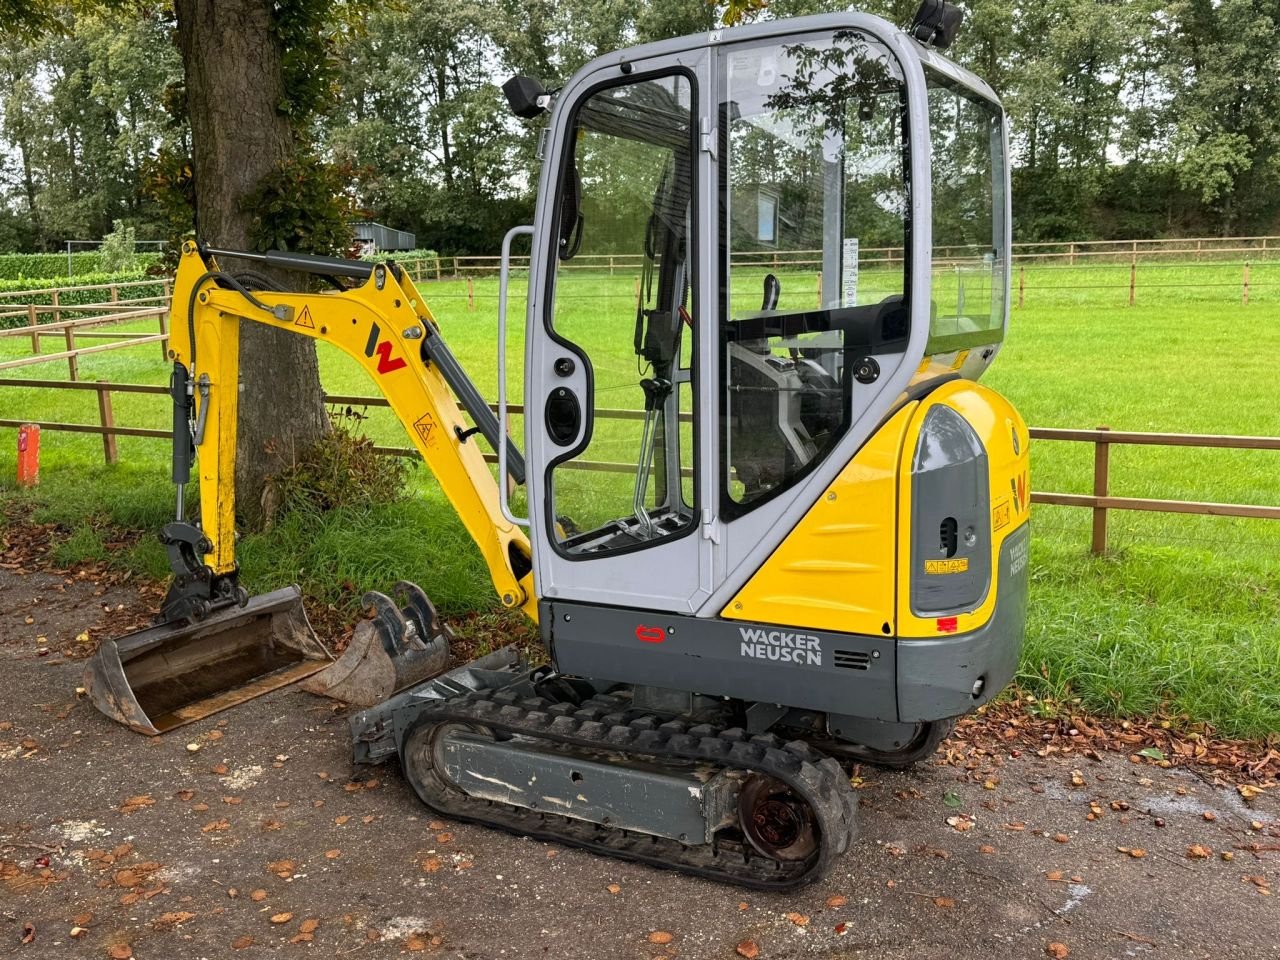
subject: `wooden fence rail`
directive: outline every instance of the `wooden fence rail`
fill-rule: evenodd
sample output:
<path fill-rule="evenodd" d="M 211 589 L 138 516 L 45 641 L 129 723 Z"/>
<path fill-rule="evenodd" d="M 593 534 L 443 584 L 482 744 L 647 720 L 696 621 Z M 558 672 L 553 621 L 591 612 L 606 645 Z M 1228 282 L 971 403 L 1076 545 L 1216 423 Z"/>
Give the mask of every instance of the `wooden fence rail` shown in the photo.
<path fill-rule="evenodd" d="M 1111 496 L 1110 491 L 1110 450 L 1113 445 L 1131 445 L 1280 451 L 1280 437 L 1268 437 L 1115 431 L 1105 426 L 1096 429 L 1030 428 L 1032 440 L 1093 443 L 1094 449 L 1093 493 L 1083 494 L 1032 491 L 1031 501 L 1038 504 L 1086 508 L 1092 511 L 1091 553 L 1104 555 L 1108 547 L 1108 513 L 1112 510 L 1131 510 L 1179 514 L 1280 520 L 1280 506 L 1239 504 Z M 14 428 L 33 422 L 45 430 L 97 434 L 103 437 L 104 459 L 109 465 L 119 462 L 114 437 L 123 436 L 169 439 L 168 430 L 116 426 L 110 397 L 115 393 L 166 395 L 169 388 L 159 385 L 77 381 L 52 381 L 0 378 L 0 388 L 9 387 L 97 391 L 99 424 L 49 422 L 26 419 L 0 419 L 0 428 Z M 386 398 L 326 393 L 325 402 L 332 405 L 374 407 L 389 407 Z M 634 464 L 584 460 L 575 464 L 577 469 L 607 472 L 633 472 Z M 602 419 L 642 419 L 642 410 L 598 410 L 594 415 Z M 417 458 L 415 448 L 375 446 L 375 453 Z M 523 407 L 517 404 L 507 408 L 512 415 L 522 415 Z M 486 461 L 496 463 L 496 454 L 485 454 Z"/>

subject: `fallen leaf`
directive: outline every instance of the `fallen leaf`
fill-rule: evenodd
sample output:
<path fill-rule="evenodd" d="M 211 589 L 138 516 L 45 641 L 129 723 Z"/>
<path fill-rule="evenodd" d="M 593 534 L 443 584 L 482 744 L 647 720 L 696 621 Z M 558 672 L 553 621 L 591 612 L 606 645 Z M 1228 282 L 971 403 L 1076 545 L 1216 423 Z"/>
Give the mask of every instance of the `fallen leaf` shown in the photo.
<path fill-rule="evenodd" d="M 335 823 L 338 825 L 343 825 L 347 823 L 352 818 L 348 815 L 341 815 L 335 818 Z"/>
<path fill-rule="evenodd" d="M 277 831 L 282 829 L 283 825 L 281 822 L 274 819 L 267 819 L 262 822 L 261 826 L 264 831 Z"/>
<path fill-rule="evenodd" d="M 260 888 L 253 890 L 250 894 L 250 899 L 256 902 L 261 902 L 265 900 L 267 896 L 267 890 Z"/>
<path fill-rule="evenodd" d="M 230 805 L 240 805 L 242 802 L 242 798 L 234 796 L 223 796 L 222 803 Z"/>
<path fill-rule="evenodd" d="M 837 894 L 827 898 L 826 902 L 826 906 L 830 908 L 838 908 L 847 904 L 847 897 Z"/>
<path fill-rule="evenodd" d="M 220 763 L 211 768 L 211 772 L 219 776 L 227 775 L 229 769 L 226 763 Z"/>
<path fill-rule="evenodd" d="M 154 921 L 153 926 L 157 929 L 163 929 L 180 925 L 189 921 L 195 918 L 196 914 L 189 912 L 178 911 L 164 913 Z"/>
<path fill-rule="evenodd" d="M 326 858 L 331 860 L 340 858 L 342 854 L 341 849 L 331 849 L 326 851 L 324 855 Z"/>
<path fill-rule="evenodd" d="M 148 794 L 127 798 L 118 809 L 120 813 L 125 814 L 132 813 L 140 809 L 154 805 L 154 799 Z"/>
<path fill-rule="evenodd" d="M 1155 747 L 1148 747 L 1138 751 L 1138 755 L 1142 757 L 1159 761 L 1166 759 L 1165 754 L 1159 749 Z"/>
<path fill-rule="evenodd" d="M 979 853 L 989 855 L 998 852 L 994 846 L 988 844 L 984 844 L 979 847 Z"/>
<path fill-rule="evenodd" d="M 270 922 L 277 925 L 289 922 L 293 917 L 293 913 L 285 911 L 271 916 L 270 918 Z"/>
<path fill-rule="evenodd" d="M 1086 782 L 1081 771 L 1079 770 L 1073 770 L 1071 774 L 1071 782 L 1074 787 L 1082 787 L 1086 785 Z"/>
<path fill-rule="evenodd" d="M 1047 880 L 1056 882 L 1064 880 L 1064 873 L 1060 870 L 1053 871 L 1050 871 L 1045 874 Z"/>
<path fill-rule="evenodd" d="M 1188 847 L 1186 853 L 1187 858 L 1192 859 L 1204 859 L 1208 858 L 1212 855 L 1213 851 L 1203 845 L 1195 844 Z"/>
<path fill-rule="evenodd" d="M 231 945 L 234 950 L 242 950 L 254 945 L 255 941 L 251 936 L 240 936 L 233 941 Z"/>
<path fill-rule="evenodd" d="M 1004 829 L 1011 831 L 1018 832 L 1025 831 L 1026 827 L 1025 823 L 1019 821 L 1004 824 Z"/>
<path fill-rule="evenodd" d="M 1146 857 L 1147 851 L 1142 848 L 1133 848 L 1128 851 L 1128 855 L 1132 858 L 1139 859 Z"/>
<path fill-rule="evenodd" d="M 1246 784 L 1240 784 L 1235 787 L 1241 797 L 1247 801 L 1252 800 L 1261 795 L 1262 791 L 1260 788 Z"/>
<path fill-rule="evenodd" d="M 411 934 L 405 941 L 405 946 L 408 951 L 417 952 L 425 950 L 427 945 L 426 941 L 416 934 Z"/>
<path fill-rule="evenodd" d="M 441 868 L 441 861 L 435 857 L 431 857 L 423 861 L 422 868 L 425 872 L 433 873 L 437 871 Z"/>
<path fill-rule="evenodd" d="M 314 918 L 309 918 L 301 922 L 299 929 L 300 932 L 306 934 L 313 933 L 319 926 L 319 920 Z"/>
<path fill-rule="evenodd" d="M 194 797 L 195 791 L 190 789 L 184 789 L 176 792 L 175 797 L 181 801 L 189 801 Z"/>
<path fill-rule="evenodd" d="M 437 832 L 445 829 L 446 825 L 442 821 L 434 820 L 428 823 L 428 829 L 434 832 Z"/>
<path fill-rule="evenodd" d="M 942 909 L 952 909 L 955 905 L 954 899 L 946 897 L 939 896 L 933 898 L 933 903 L 938 907 Z"/>
<path fill-rule="evenodd" d="M 205 825 L 201 829 L 202 833 L 216 832 L 229 829 L 230 825 L 229 821 L 224 818 L 220 818 Z"/>
<path fill-rule="evenodd" d="M 1046 955 L 1057 960 L 1066 960 L 1070 953 L 1069 949 L 1066 945 L 1059 942 L 1053 942 L 1046 945 L 1045 950 Z"/>
<path fill-rule="evenodd" d="M 209 810 L 209 805 L 202 802 L 193 804 L 191 809 L 196 812 L 205 812 Z"/>
<path fill-rule="evenodd" d="M 1204 811 L 1202 815 L 1203 819 L 1207 822 L 1213 822 L 1217 820 L 1216 814 L 1211 811 Z"/>
<path fill-rule="evenodd" d="M 24 945 L 30 944 L 34 941 L 36 934 L 36 927 L 31 922 L 25 922 L 22 927 L 22 934 L 20 943 Z"/>
<path fill-rule="evenodd" d="M 804 927 L 808 925 L 810 921 L 810 916 L 794 912 L 789 912 L 784 915 L 787 919 L 797 926 Z"/>
<path fill-rule="evenodd" d="M 73 919 L 73 924 L 80 927 L 88 927 L 92 922 L 94 918 L 92 913 L 87 912 L 76 915 Z"/>
<path fill-rule="evenodd" d="M 1067 834 L 1057 833 L 1052 838 L 1054 841 L 1060 844 L 1064 844 L 1069 842 L 1070 838 Z"/>
<path fill-rule="evenodd" d="M 672 934 L 667 931 L 652 931 L 648 936 L 648 941 L 655 944 L 668 944 L 674 939 Z"/>
<path fill-rule="evenodd" d="M 974 825 L 974 819 L 966 815 L 959 815 L 947 818 L 947 823 L 958 832 L 965 832 L 972 829 Z"/>
<path fill-rule="evenodd" d="M 738 910 L 743 911 L 749 909 L 749 904 L 744 901 L 738 903 Z"/>
<path fill-rule="evenodd" d="M 115 960 L 130 960 L 133 956 L 133 952 L 130 945 L 126 943 L 118 943 L 111 946 L 108 951 L 109 956 Z"/>
<path fill-rule="evenodd" d="M 753 960 L 759 956 L 759 949 L 756 943 L 752 940 L 747 939 L 738 943 L 736 947 L 736 954 L 749 960 Z"/>
<path fill-rule="evenodd" d="M 446 832 L 437 834 L 435 838 L 436 842 L 442 844 L 446 844 L 452 841 L 452 835 Z"/>
<path fill-rule="evenodd" d="M 201 749 L 201 745 L 195 742 L 191 742 L 186 745 L 186 750 L 191 753 L 197 752 Z"/>
<path fill-rule="evenodd" d="M 79 926 L 74 926 L 69 930 L 69 935 L 74 939 L 78 939 L 84 936 L 88 931 L 85 927 Z"/>
<path fill-rule="evenodd" d="M 272 862 L 267 865 L 268 871 L 284 879 L 291 877 L 296 871 L 296 864 L 291 860 L 286 859 Z"/>
<path fill-rule="evenodd" d="M 951 791 L 946 791 L 943 797 L 943 801 L 946 806 L 953 808 L 960 808 L 963 804 L 963 800 L 958 793 Z"/>
<path fill-rule="evenodd" d="M 617 884 L 609 884 L 606 888 L 609 893 L 613 895 L 618 895 L 621 891 L 621 887 Z"/>

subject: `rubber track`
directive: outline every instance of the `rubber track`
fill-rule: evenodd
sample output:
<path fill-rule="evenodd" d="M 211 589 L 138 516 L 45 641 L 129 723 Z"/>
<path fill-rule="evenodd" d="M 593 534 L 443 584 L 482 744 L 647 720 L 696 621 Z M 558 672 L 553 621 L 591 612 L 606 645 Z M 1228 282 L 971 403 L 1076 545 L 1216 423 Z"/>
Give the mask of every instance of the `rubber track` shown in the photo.
<path fill-rule="evenodd" d="M 443 793 L 427 796 L 431 783 L 445 781 L 443 773 L 426 779 L 415 774 L 402 756 L 407 778 L 426 806 L 450 817 L 496 827 L 518 834 L 579 847 L 601 854 L 758 889 L 785 890 L 820 879 L 855 837 L 856 799 L 844 772 L 833 758 L 823 757 L 802 741 L 784 742 L 773 734 L 751 736 L 739 728 L 721 729 L 680 719 L 668 720 L 634 711 L 626 700 L 601 695 L 579 705 L 525 697 L 500 687 L 426 705 L 403 742 L 407 747 L 425 727 L 446 723 L 476 724 L 493 731 L 527 736 L 577 748 L 663 760 L 689 761 L 766 774 L 787 784 L 812 808 L 817 822 L 818 850 L 805 861 L 776 861 L 761 854 L 744 840 L 717 840 L 710 844 L 686 845 L 678 841 L 494 801 L 473 798 L 452 785 Z"/>

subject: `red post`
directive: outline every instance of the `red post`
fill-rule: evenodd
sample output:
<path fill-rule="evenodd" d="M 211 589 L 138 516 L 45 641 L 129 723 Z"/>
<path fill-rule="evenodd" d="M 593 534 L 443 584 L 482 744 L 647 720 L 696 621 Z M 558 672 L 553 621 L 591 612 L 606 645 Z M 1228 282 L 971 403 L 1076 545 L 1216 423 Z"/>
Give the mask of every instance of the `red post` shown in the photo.
<path fill-rule="evenodd" d="M 34 424 L 25 424 L 19 428 L 17 444 L 17 483 L 21 486 L 33 486 L 38 484 L 40 427 Z"/>

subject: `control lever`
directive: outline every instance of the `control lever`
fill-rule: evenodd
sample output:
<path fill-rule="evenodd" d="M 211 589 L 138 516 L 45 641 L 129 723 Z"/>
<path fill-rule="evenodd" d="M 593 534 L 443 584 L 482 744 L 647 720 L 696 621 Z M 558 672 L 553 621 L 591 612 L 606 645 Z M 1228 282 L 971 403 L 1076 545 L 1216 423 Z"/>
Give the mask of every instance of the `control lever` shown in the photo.
<path fill-rule="evenodd" d="M 647 539 L 653 537 L 653 522 L 644 505 L 644 501 L 651 469 L 652 454 L 655 441 L 658 413 L 673 389 L 671 381 L 659 378 L 645 378 L 639 382 L 645 396 L 645 416 L 642 441 L 633 500 L 633 514 L 643 528 Z"/>

